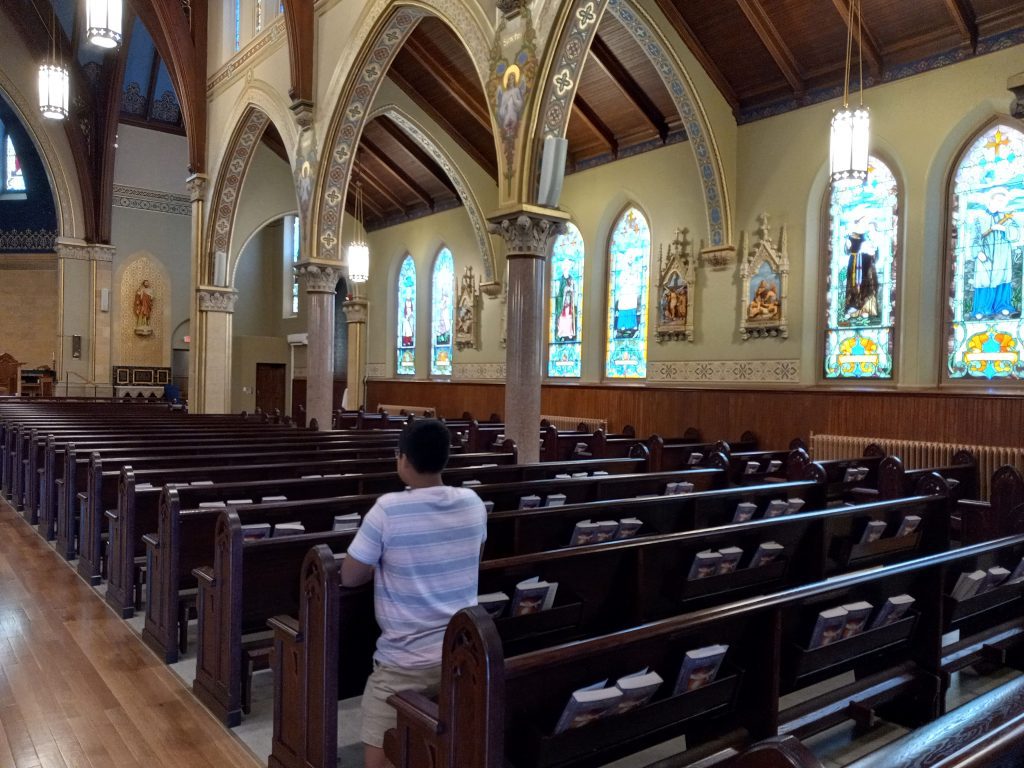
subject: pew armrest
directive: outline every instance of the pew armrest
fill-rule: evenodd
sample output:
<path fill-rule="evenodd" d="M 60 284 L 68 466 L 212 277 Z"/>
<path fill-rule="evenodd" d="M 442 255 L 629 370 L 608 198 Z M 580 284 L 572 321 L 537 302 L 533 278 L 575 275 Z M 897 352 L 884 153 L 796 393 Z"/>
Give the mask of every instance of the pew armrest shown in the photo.
<path fill-rule="evenodd" d="M 847 493 L 848 497 L 853 501 L 859 503 L 869 503 L 879 500 L 879 491 L 875 489 L 863 487 L 857 487 L 850 489 Z"/>
<path fill-rule="evenodd" d="M 143 535 L 142 540 L 147 547 L 147 551 L 151 549 L 159 549 L 160 546 L 157 532 Z"/>
<path fill-rule="evenodd" d="M 85 503 L 88 498 L 88 494 L 85 492 L 80 492 L 76 494 L 77 501 L 80 505 Z"/>
<path fill-rule="evenodd" d="M 270 629 L 274 630 L 276 637 L 283 637 L 293 641 L 297 641 L 301 639 L 300 629 L 298 620 L 291 616 L 287 615 L 278 615 L 268 620 L 267 624 Z"/>
<path fill-rule="evenodd" d="M 204 586 L 212 586 L 215 580 L 215 575 L 212 566 L 203 566 L 198 568 L 193 569 L 192 573 L 198 580 L 200 588 Z"/>
<path fill-rule="evenodd" d="M 119 516 L 119 510 L 116 508 L 112 509 L 109 509 L 104 512 L 106 518 L 110 520 L 114 521 L 118 520 Z"/>
<path fill-rule="evenodd" d="M 962 511 L 985 512 L 991 511 L 991 504 L 988 502 L 979 500 L 961 499 L 956 502 L 956 511 Z"/>
<path fill-rule="evenodd" d="M 437 703 L 418 692 L 408 691 L 403 691 L 389 696 L 388 701 L 396 710 L 399 718 L 404 726 L 434 736 L 443 734 L 443 728 L 440 722 Z"/>

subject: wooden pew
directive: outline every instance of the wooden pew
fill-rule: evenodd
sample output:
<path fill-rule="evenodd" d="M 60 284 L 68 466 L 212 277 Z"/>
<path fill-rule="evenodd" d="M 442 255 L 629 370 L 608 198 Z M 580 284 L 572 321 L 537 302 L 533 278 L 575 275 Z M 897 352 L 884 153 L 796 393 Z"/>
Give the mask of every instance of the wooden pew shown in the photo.
<path fill-rule="evenodd" d="M 509 591 L 517 580 L 532 575 L 559 582 L 559 597 L 551 611 L 497 622 L 506 648 L 520 649 L 552 644 L 583 635 L 622 629 L 626 626 L 813 579 L 852 568 L 944 548 L 948 534 L 948 504 L 945 496 L 938 495 L 848 508 L 826 510 L 624 542 L 616 542 L 485 561 L 481 567 L 480 592 Z M 276 673 L 275 738 L 270 765 L 279 767 L 311 764 L 317 766 L 333 765 L 338 712 L 328 704 L 340 696 L 357 694 L 369 671 L 369 652 L 360 657 L 345 638 L 369 622 L 351 591 L 340 588 L 338 562 L 329 551 L 312 552 L 304 567 L 305 578 L 322 580 L 315 586 L 307 581 L 298 620 L 281 617 L 274 621 L 276 656 L 297 661 Z M 769 572 L 743 570 L 708 580 L 687 581 L 686 574 L 695 552 L 728 544 L 741 545 L 749 552 L 766 539 L 782 542 L 791 554 Z M 920 542 L 894 542 L 904 550 L 895 549 L 891 538 L 855 553 L 850 544 L 866 518 L 886 519 L 893 525 L 908 512 L 919 511 L 926 522 Z M 339 677 L 349 681 L 343 691 L 334 686 Z M 299 723 L 284 721 L 296 714 Z"/>
<path fill-rule="evenodd" d="M 813 462 L 804 447 L 794 449 L 786 464 L 789 479 L 800 479 L 808 476 L 809 468 L 812 463 L 820 466 L 823 470 L 830 500 L 839 503 L 849 498 L 856 489 L 877 489 L 879 464 L 886 457 L 884 452 L 878 445 L 872 444 L 865 448 L 863 457 Z M 846 476 L 848 470 L 862 468 L 869 470 L 865 478 L 857 481 L 847 481 Z"/>
<path fill-rule="evenodd" d="M 323 544 L 338 552 L 345 552 L 354 533 L 319 532 L 259 541 L 244 541 L 239 517 L 231 512 L 222 512 L 216 527 L 213 565 L 195 570 L 199 586 L 197 603 L 201 629 L 193 690 L 199 699 L 228 726 L 240 723 L 243 699 L 242 682 L 243 659 L 249 643 L 267 648 L 269 638 L 264 639 L 267 621 L 285 606 L 297 607 L 300 582 L 300 566 L 309 547 L 315 544 Z"/>
<path fill-rule="evenodd" d="M 756 436 L 749 431 L 744 433 L 739 441 L 730 444 L 721 440 L 711 443 L 689 438 L 699 436 L 699 432 L 688 430 L 682 438 L 665 438 L 656 434 L 650 436 L 646 443 L 649 452 L 652 471 L 665 471 L 690 466 L 690 457 L 694 452 L 702 453 L 705 457 L 713 453 L 721 453 L 726 456 L 733 452 L 753 451 L 758 448 Z"/>
<path fill-rule="evenodd" d="M 953 518 L 954 530 L 959 532 L 959 540 L 966 544 L 1024 532 L 1024 478 L 1016 468 L 1008 465 L 997 469 L 992 478 L 990 502 L 969 499 L 959 499 Z"/>
<path fill-rule="evenodd" d="M 703 746 L 742 748 L 757 740 L 774 735 L 808 736 L 851 718 L 867 718 L 882 708 L 890 719 L 913 728 L 938 716 L 942 711 L 940 679 L 944 664 L 943 633 L 951 626 L 948 593 L 960 571 L 994 562 L 1017 562 L 1024 551 L 1024 535 L 971 546 L 873 570 L 856 572 L 761 598 L 708 609 L 577 642 L 507 657 L 494 622 L 481 608 L 466 609 L 455 615 L 445 635 L 442 680 L 438 702 L 407 691 L 390 698 L 398 711 L 398 727 L 387 736 L 385 750 L 396 768 L 424 765 L 425 754 L 435 755 L 434 765 L 484 768 L 592 765 L 685 733 L 688 747 L 699 758 Z M 644 665 L 657 670 L 668 683 L 651 703 L 636 711 L 552 736 L 551 729 L 571 691 L 604 676 L 613 680 Z M 906 592 L 916 596 L 915 612 L 901 620 L 816 649 L 807 650 L 808 626 L 820 609 L 864 598 L 879 603 L 882 597 Z M 674 696 L 669 694 L 684 651 L 718 641 L 730 645 L 723 668 L 713 684 Z M 817 695 L 802 704 L 782 708 L 781 696 L 847 671 L 855 671 L 856 682 Z M 983 646 L 991 632 L 1002 627 L 1008 612 L 971 606 L 976 621 L 967 640 Z M 1017 584 L 1008 600 L 1014 626 L 1021 627 L 1021 585 Z M 1007 662 L 1019 665 L 1019 653 Z"/>
<path fill-rule="evenodd" d="M 974 455 L 969 451 L 963 450 L 956 453 L 953 457 L 951 465 L 946 466 L 912 470 L 905 470 L 901 458 L 894 456 L 888 456 L 879 464 L 878 491 L 882 498 L 898 498 L 906 488 L 913 486 L 918 477 L 933 471 L 938 472 L 944 477 L 958 481 L 953 488 L 954 499 L 979 499 L 979 489 L 978 466 Z"/>
<path fill-rule="evenodd" d="M 630 455 L 630 449 L 635 445 L 643 444 L 641 440 L 636 439 L 635 430 L 629 424 L 625 427 L 623 433 L 608 435 L 600 429 L 593 432 L 583 429 L 572 431 L 560 431 L 555 427 L 542 421 L 540 461 L 567 461 L 579 458 L 607 457 L 610 451 L 614 451 L 616 455 L 626 456 Z"/>

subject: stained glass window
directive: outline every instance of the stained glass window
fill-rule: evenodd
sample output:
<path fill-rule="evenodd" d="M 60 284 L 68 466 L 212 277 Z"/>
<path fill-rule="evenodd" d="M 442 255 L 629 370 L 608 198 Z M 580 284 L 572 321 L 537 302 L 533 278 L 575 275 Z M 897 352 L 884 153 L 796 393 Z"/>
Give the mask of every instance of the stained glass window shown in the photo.
<path fill-rule="evenodd" d="M 1021 320 L 1024 249 L 1024 134 L 1009 125 L 996 125 L 985 131 L 968 148 L 955 172 L 952 207 L 952 239 L 953 273 L 950 287 L 947 372 L 951 379 L 978 378 L 987 380 L 1024 378 L 1024 361 L 1020 358 L 1024 343 L 1024 325 Z"/>
<path fill-rule="evenodd" d="M 240 50 L 241 36 L 241 0 L 234 0 L 234 49 L 236 52 Z"/>
<path fill-rule="evenodd" d="M 255 0 L 254 4 L 255 18 L 255 31 L 257 35 L 263 30 L 263 0 Z"/>
<path fill-rule="evenodd" d="M 637 209 L 631 207 L 621 217 L 614 228 L 609 247 L 609 287 L 605 376 L 611 378 L 646 378 L 648 319 L 648 292 L 651 239 L 649 227 L 644 215 Z"/>
<path fill-rule="evenodd" d="M 443 248 L 439 253 L 435 262 L 432 279 L 431 294 L 432 303 L 431 320 L 431 374 L 448 376 L 452 374 L 452 352 L 453 348 L 452 329 L 454 321 L 454 304 L 453 300 L 455 284 L 453 255 L 448 248 Z"/>
<path fill-rule="evenodd" d="M 396 374 L 401 375 L 415 375 L 416 319 L 416 269 L 411 255 L 406 255 L 399 272 L 397 291 L 397 353 Z"/>
<path fill-rule="evenodd" d="M 4 182 L 3 187 L 3 191 L 15 192 L 25 192 L 26 186 L 22 166 L 16 153 L 13 142 L 10 136 L 6 136 L 4 144 L 5 154 L 5 159 L 3 167 L 4 174 L 3 175 Z M 2 124 L 0 124 L 0 136 L 3 133 Z"/>
<path fill-rule="evenodd" d="M 893 374 L 898 243 L 898 183 L 889 168 L 877 158 L 870 157 L 866 182 L 834 185 L 830 195 L 824 374 L 827 379 L 890 379 Z"/>
<path fill-rule="evenodd" d="M 585 248 L 581 233 L 574 224 L 568 223 L 566 233 L 556 239 L 551 256 L 548 377 L 581 377 L 581 358 L 584 258 Z"/>

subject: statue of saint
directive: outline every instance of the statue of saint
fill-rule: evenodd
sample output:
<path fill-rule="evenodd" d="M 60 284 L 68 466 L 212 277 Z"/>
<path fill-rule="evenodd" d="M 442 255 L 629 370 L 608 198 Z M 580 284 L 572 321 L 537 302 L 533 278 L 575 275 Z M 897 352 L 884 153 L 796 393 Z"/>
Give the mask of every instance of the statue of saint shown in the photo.
<path fill-rule="evenodd" d="M 149 280 L 143 280 L 135 295 L 133 305 L 133 311 L 135 319 L 135 334 L 142 336 L 148 336 L 152 334 L 151 319 L 154 303 L 154 296 Z"/>

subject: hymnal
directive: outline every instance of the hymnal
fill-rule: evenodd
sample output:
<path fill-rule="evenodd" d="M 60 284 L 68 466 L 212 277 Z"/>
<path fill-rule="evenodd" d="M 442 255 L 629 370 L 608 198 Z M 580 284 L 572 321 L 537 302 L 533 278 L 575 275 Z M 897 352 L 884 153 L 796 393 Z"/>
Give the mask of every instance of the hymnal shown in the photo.
<path fill-rule="evenodd" d="M 844 476 L 843 482 L 854 482 L 858 480 L 859 474 L 858 469 L 854 467 L 847 467 L 845 471 Z"/>
<path fill-rule="evenodd" d="M 872 603 L 864 601 L 859 601 L 841 606 L 847 611 L 846 621 L 842 631 L 842 638 L 848 638 L 860 633 L 865 629 L 873 609 Z"/>
<path fill-rule="evenodd" d="M 799 512 L 806 503 L 803 499 L 796 497 L 792 497 L 787 500 L 787 514 L 793 514 Z"/>
<path fill-rule="evenodd" d="M 1008 580 L 1008 583 L 1016 583 L 1024 580 L 1024 557 L 1018 563 L 1012 572 Z"/>
<path fill-rule="evenodd" d="M 618 521 L 612 520 L 607 520 L 603 521 L 599 521 L 595 524 L 598 526 L 596 536 L 595 543 L 600 543 L 614 539 L 617 533 L 619 525 Z"/>
<path fill-rule="evenodd" d="M 343 515 L 335 515 L 333 522 L 333 531 L 338 532 L 356 531 L 359 527 L 361 522 L 361 517 L 357 512 Z"/>
<path fill-rule="evenodd" d="M 253 499 L 230 499 L 225 503 L 230 506 L 248 505 L 253 503 Z"/>
<path fill-rule="evenodd" d="M 902 520 L 895 535 L 897 538 L 911 535 L 916 531 L 920 524 L 921 520 L 920 516 L 914 515 L 906 515 Z"/>
<path fill-rule="evenodd" d="M 716 677 L 722 662 L 728 650 L 728 645 L 716 645 L 709 646 L 688 651 L 685 655 L 674 689 L 674 695 L 700 688 L 713 682 Z"/>
<path fill-rule="evenodd" d="M 748 521 L 752 519 L 757 510 L 756 504 L 749 502 L 740 502 L 736 507 L 733 519 L 734 524 Z"/>
<path fill-rule="evenodd" d="M 571 475 L 567 473 L 560 473 L 555 475 L 553 479 L 571 479 Z"/>
<path fill-rule="evenodd" d="M 269 496 L 263 496 L 261 502 L 264 503 L 271 503 L 282 502 L 287 501 L 287 496 L 281 495 L 271 495 Z"/>
<path fill-rule="evenodd" d="M 674 482 L 671 482 L 666 484 L 664 495 L 676 495 L 677 491 L 678 483 Z"/>
<path fill-rule="evenodd" d="M 467 479 L 462 482 L 462 487 L 473 487 L 482 485 L 481 481 L 477 479 L 471 479 Z"/>
<path fill-rule="evenodd" d="M 270 524 L 264 523 L 255 523 L 251 524 L 245 524 L 241 525 L 243 541 L 257 540 L 269 538 L 271 533 L 271 528 Z"/>
<path fill-rule="evenodd" d="M 840 607 L 820 611 L 810 638 L 808 649 L 814 649 L 832 643 L 841 638 L 847 619 L 847 609 Z"/>
<path fill-rule="evenodd" d="M 760 463 L 756 461 L 751 461 L 746 463 L 744 474 L 747 475 L 755 474 L 759 471 L 760 467 Z"/>
<path fill-rule="evenodd" d="M 563 506 L 566 502 L 566 498 L 565 494 L 557 493 L 552 494 L 548 494 L 545 504 L 546 507 L 552 507 Z"/>
<path fill-rule="evenodd" d="M 595 543 L 600 525 L 588 519 L 576 523 L 570 541 L 570 546 L 586 545 Z"/>
<path fill-rule="evenodd" d="M 496 592 L 477 596 L 477 604 L 484 608 L 492 618 L 499 618 L 503 613 L 510 600 L 509 596 L 503 592 Z"/>
<path fill-rule="evenodd" d="M 607 679 L 595 684 L 573 692 L 555 727 L 554 732 L 556 734 L 588 724 L 610 713 L 623 698 L 623 694 L 616 686 L 606 687 Z"/>
<path fill-rule="evenodd" d="M 895 622 L 903 617 L 916 600 L 910 594 L 901 594 L 888 598 L 879 609 L 876 615 L 868 627 L 871 629 L 879 628 Z"/>
<path fill-rule="evenodd" d="M 778 559 L 784 553 L 784 547 L 776 542 L 770 541 L 760 544 L 748 566 L 750 568 L 762 567 L 771 563 Z"/>
<path fill-rule="evenodd" d="M 743 551 L 740 547 L 731 546 L 720 549 L 719 553 L 721 557 L 716 574 L 722 574 L 731 573 L 737 570 L 738 565 L 743 555 Z"/>
<path fill-rule="evenodd" d="M 584 478 L 588 477 L 588 473 L 586 472 L 575 472 L 571 474 L 571 478 L 575 479 L 580 478 Z"/>
<path fill-rule="evenodd" d="M 782 460 L 770 460 L 766 472 L 771 473 L 778 471 L 782 466 Z"/>
<path fill-rule="evenodd" d="M 962 600 L 973 596 L 978 593 L 982 587 L 987 576 L 987 572 L 979 569 L 972 572 L 965 572 L 960 575 L 952 592 L 952 597 L 956 600 Z"/>
<path fill-rule="evenodd" d="M 610 474 L 606 471 L 602 470 L 596 470 L 591 473 L 591 476 L 595 477 L 602 476 L 607 476 Z"/>
<path fill-rule="evenodd" d="M 541 505 L 541 498 L 537 495 L 531 494 L 520 498 L 519 509 L 526 509 L 539 508 Z"/>
<path fill-rule="evenodd" d="M 648 702 L 662 685 L 663 680 L 657 672 L 652 672 L 645 668 L 637 672 L 618 679 L 615 686 L 622 692 L 622 697 L 609 714 L 621 714 L 639 708 Z"/>
<path fill-rule="evenodd" d="M 767 519 L 787 514 L 789 506 L 787 501 L 777 499 L 772 501 L 768 504 L 763 517 Z"/>
<path fill-rule="evenodd" d="M 199 502 L 199 508 L 225 508 L 226 506 L 225 502 L 221 501 L 209 501 L 205 502 Z"/>
<path fill-rule="evenodd" d="M 723 558 L 720 552 L 709 550 L 696 553 L 687 578 L 689 580 L 694 580 L 708 577 L 716 575 L 718 570 L 719 565 Z"/>
<path fill-rule="evenodd" d="M 539 612 L 551 608 L 557 591 L 557 582 L 542 581 L 538 576 L 517 583 L 511 603 L 510 615 L 517 616 Z"/>
<path fill-rule="evenodd" d="M 693 492 L 695 487 L 693 483 L 689 482 L 681 481 L 676 484 L 676 494 L 688 494 Z"/>
<path fill-rule="evenodd" d="M 318 479 L 322 478 L 322 474 L 311 474 L 309 475 L 303 475 L 302 474 L 301 479 Z"/>
<path fill-rule="evenodd" d="M 987 591 L 1003 584 L 1009 578 L 1010 573 L 1007 569 L 1000 566 L 996 566 L 988 569 L 984 586 L 978 591 Z"/>
<path fill-rule="evenodd" d="M 874 542 L 881 538 L 885 531 L 887 526 L 886 521 L 875 520 L 871 520 L 866 525 L 859 542 L 861 544 L 866 544 Z"/>
<path fill-rule="evenodd" d="M 296 535 L 305 533 L 305 529 L 302 523 L 298 522 L 287 522 L 283 523 L 279 523 L 274 526 L 273 537 L 280 537 Z"/>
<path fill-rule="evenodd" d="M 197 486 L 209 486 L 214 485 L 214 482 L 210 480 L 203 480 L 199 481 L 194 481 L 189 483 L 189 485 L 194 487 Z"/>
<path fill-rule="evenodd" d="M 699 452 L 692 452 L 688 458 L 687 464 L 690 466 L 695 466 L 700 464 L 704 457 L 703 453 Z"/>
<path fill-rule="evenodd" d="M 615 535 L 615 539 L 618 540 L 633 538 L 641 528 L 643 524 L 638 518 L 632 517 L 630 518 L 625 518 L 619 521 L 618 529 Z"/>

